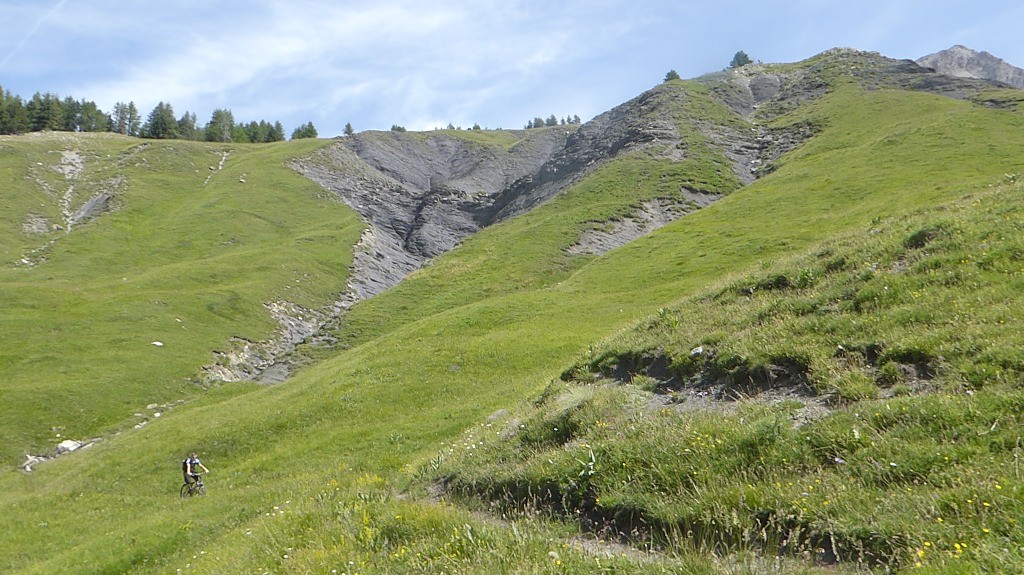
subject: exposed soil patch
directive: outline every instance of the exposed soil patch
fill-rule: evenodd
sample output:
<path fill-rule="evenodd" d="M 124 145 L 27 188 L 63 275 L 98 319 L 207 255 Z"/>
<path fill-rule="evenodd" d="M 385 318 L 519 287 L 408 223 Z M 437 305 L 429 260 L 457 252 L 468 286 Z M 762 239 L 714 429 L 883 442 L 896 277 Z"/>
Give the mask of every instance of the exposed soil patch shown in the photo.
<path fill-rule="evenodd" d="M 26 234 L 45 234 L 50 232 L 52 225 L 48 219 L 37 214 L 29 213 L 26 216 L 22 224 L 22 232 Z"/>
<path fill-rule="evenodd" d="M 571 255 L 587 254 L 600 255 L 650 233 L 690 213 L 711 204 L 721 198 L 720 194 L 701 193 L 684 190 L 681 197 L 669 198 L 657 198 L 643 202 L 631 215 L 619 220 L 613 220 L 584 231 L 577 243 L 566 250 Z"/>
<path fill-rule="evenodd" d="M 832 411 L 831 398 L 819 394 L 809 386 L 806 367 L 796 362 L 779 361 L 768 365 L 753 365 L 741 364 L 725 369 L 715 364 L 713 351 L 695 347 L 691 352 L 691 358 L 698 367 L 695 371 L 683 373 L 672 367 L 672 359 L 662 352 L 628 354 L 599 360 L 600 365 L 584 376 L 588 380 L 609 380 L 614 383 L 639 385 L 652 392 L 649 407 L 652 411 L 668 407 L 680 412 L 711 411 L 733 414 L 744 401 L 770 405 L 789 402 L 796 408 L 792 412 L 793 426 L 800 426 L 823 417 Z M 579 380 L 582 367 L 577 367 L 563 374 L 562 380 Z"/>
<path fill-rule="evenodd" d="M 61 156 L 59 162 L 51 165 L 39 163 L 30 166 L 27 178 L 39 187 L 43 194 L 54 202 L 61 216 L 58 223 L 40 214 L 28 213 L 22 223 L 22 232 L 26 234 L 41 235 L 62 231 L 66 234 L 71 233 L 74 227 L 115 209 L 117 205 L 116 196 L 128 185 L 125 177 L 119 176 L 96 182 L 84 176 L 87 164 L 86 159 L 76 148 L 50 152 Z M 37 265 L 46 259 L 46 255 L 59 237 L 54 237 L 45 244 L 23 255 L 15 265 L 30 267 Z M 54 182 L 52 172 L 63 176 L 63 190 Z M 77 139 L 69 136 L 60 139 L 70 146 L 77 145 Z"/>
<path fill-rule="evenodd" d="M 283 357 L 294 350 L 297 345 L 306 341 L 323 327 L 329 316 L 325 312 L 307 309 L 290 302 L 276 301 L 265 305 L 272 317 L 277 321 L 279 328 L 274 336 L 263 341 L 255 342 L 241 338 L 233 338 L 229 343 L 229 349 L 215 352 L 216 362 L 203 368 L 207 381 L 216 380 L 227 382 L 240 381 L 260 381 L 266 383 L 278 383 L 287 379 L 290 370 L 288 361 Z"/>

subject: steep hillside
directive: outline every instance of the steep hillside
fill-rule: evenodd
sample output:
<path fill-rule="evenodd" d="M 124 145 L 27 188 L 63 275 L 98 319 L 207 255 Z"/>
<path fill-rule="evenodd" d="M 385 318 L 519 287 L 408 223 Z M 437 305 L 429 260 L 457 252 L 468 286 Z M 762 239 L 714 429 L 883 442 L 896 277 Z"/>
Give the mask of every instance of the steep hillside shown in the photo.
<path fill-rule="evenodd" d="M 367 220 L 369 228 L 361 243 L 352 284 L 357 300 L 381 293 L 430 259 L 451 249 L 464 238 L 490 225 L 520 215 L 547 201 L 613 159 L 638 152 L 678 160 L 702 162 L 691 191 L 715 197 L 752 180 L 750 163 L 760 149 L 736 114 L 708 101 L 705 94 L 678 84 L 662 85 L 582 125 L 527 130 L 488 132 L 443 131 L 426 133 L 368 132 L 344 139 L 312 156 L 295 163 L 296 169 L 335 193 Z M 667 222 L 677 218 L 686 199 L 666 198 L 653 209 L 655 219 Z M 752 152 L 729 163 L 730 149 L 746 137 L 740 146 Z"/>
<path fill-rule="evenodd" d="M 199 303 L 199 316 L 156 314 L 161 325 L 183 319 L 196 350 L 246 330 L 262 338 L 274 328 L 260 305 L 285 290 L 306 289 L 303 307 L 330 306 L 346 277 L 318 256 L 355 243 L 364 227 L 328 193 L 280 167 L 287 163 L 321 174 L 330 191 L 355 204 L 372 198 L 357 182 L 402 196 L 396 205 L 434 204 L 418 219 L 363 204 L 361 215 L 377 228 L 389 216 L 398 236 L 422 228 L 440 212 L 486 228 L 436 246 L 455 246 L 386 291 L 351 306 L 330 335 L 339 343 L 279 386 L 226 384 L 181 392 L 185 401 L 149 423 L 25 472 L 0 475 L 0 571 L 13 573 L 598 572 L 661 573 L 822 573 L 925 569 L 952 572 L 1020 564 L 1024 536 L 1013 520 L 1024 485 L 1012 470 L 1018 448 L 1019 336 L 999 324 L 1020 314 L 1020 174 L 1024 166 L 1024 116 L 984 104 L 992 84 L 943 76 L 905 62 L 853 51 L 831 51 L 801 63 L 746 68 L 693 81 L 667 82 L 571 134 L 523 134 L 527 144 L 551 150 L 546 160 L 518 149 L 510 134 L 365 134 L 358 140 L 231 151 L 222 173 L 239 161 L 210 203 L 195 202 L 204 189 L 191 157 L 168 178 L 152 180 L 153 214 L 189 214 L 194 219 L 132 219 L 131 204 L 94 222 L 94 234 L 144 229 L 133 260 L 123 238 L 109 254 L 68 234 L 41 265 L 3 270 L 25 285 L 15 305 L 24 327 L 57 325 L 89 296 L 122 282 L 104 258 L 141 264 L 161 254 L 190 254 L 189 246 L 231 222 L 206 217 L 260 211 L 238 224 L 236 244 L 217 237 L 169 270 L 198 272 L 218 245 L 229 251 L 203 292 L 154 266 L 115 301 Z M 178 461 L 189 450 L 197 450 L 212 471 L 206 499 L 178 499 Z M 50 317 L 34 299 L 48 273 L 84 292 Z M 132 354 L 96 358 L 97 371 L 113 375 L 140 360 L 130 342 L 107 340 Z M 636 239 L 609 251 L 578 249 L 597 233 L 616 235 L 626 227 Z M 638 214 L 670 204 L 687 216 L 650 230 Z M 28 365 L 51 352 L 39 334 L 36 346 L 5 355 L 3 365 Z M 185 165 L 193 175 L 190 201 L 168 204 Z M 144 337 L 146 352 L 175 350 L 184 341 L 161 334 Z M 425 159 L 412 172 L 372 159 L 386 153 Z M 261 172 L 280 184 L 259 189 L 266 205 L 240 192 Z M 487 150 L 486 177 L 463 162 L 467 149 Z M 231 307 L 203 304 L 227 284 L 238 294 Z M 153 380 L 173 371 L 154 360 Z M 215 147 L 185 147 L 204 160 Z M 130 305 L 118 325 L 137 323 Z M 439 175 L 446 188 L 430 194 Z"/>
<path fill-rule="evenodd" d="M 3 398 L 0 404 L 0 458 L 7 467 L 25 460 L 25 454 L 48 455 L 64 439 L 86 440 L 145 423 L 175 403 L 198 394 L 203 366 L 215 364 L 214 350 L 226 352 L 285 330 L 289 317 L 313 318 L 303 308 L 318 309 L 343 290 L 354 244 L 362 227 L 350 210 L 283 165 L 290 156 L 306 154 L 323 143 L 294 143 L 263 147 L 211 145 L 185 142 L 146 142 L 118 136 L 46 133 L 2 138 L 0 161 L 3 264 L 0 268 L 0 376 Z"/>

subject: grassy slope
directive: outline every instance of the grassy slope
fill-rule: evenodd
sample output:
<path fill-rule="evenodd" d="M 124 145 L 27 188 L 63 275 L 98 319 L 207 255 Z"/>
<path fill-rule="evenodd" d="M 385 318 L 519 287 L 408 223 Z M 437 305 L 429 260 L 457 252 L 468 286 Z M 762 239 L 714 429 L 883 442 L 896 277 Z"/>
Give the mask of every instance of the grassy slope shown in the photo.
<path fill-rule="evenodd" d="M 424 462 L 496 408 L 513 406 L 557 376 L 592 342 L 728 274 L 772 268 L 770 262 L 844 230 L 862 229 L 881 214 L 946 201 L 1021 168 L 1020 117 L 934 97 L 886 92 L 863 95 L 845 89 L 815 104 L 808 112 L 825 130 L 768 178 L 687 219 L 602 258 L 567 259 L 559 253 L 594 214 L 576 217 L 604 193 L 620 193 L 615 170 L 625 170 L 624 181 L 634 181 L 633 160 L 611 166 L 536 212 L 483 233 L 396 289 L 354 310 L 347 338 L 355 347 L 281 386 L 237 396 L 230 390 L 218 390 L 144 428 L 46 466 L 33 475 L 3 477 L 4 532 L 16 534 L 3 542 L 4 570 L 27 572 L 163 572 L 183 568 L 202 573 L 347 569 L 382 570 L 534 571 L 593 571 L 596 559 L 563 549 L 564 529 L 538 520 L 519 520 L 515 529 L 469 516 L 460 509 L 393 497 L 411 462 Z M 202 501 L 176 501 L 178 454 L 196 447 L 216 471 L 210 478 L 214 495 Z M 715 571 L 715 561 L 679 557 L 665 563 L 638 563 L 630 558 L 600 560 L 602 566 L 619 571 Z M 607 208 L 613 214 L 636 200 L 621 196 Z M 903 130 L 890 128 L 893 118 L 903 118 Z M 899 138 L 902 145 L 885 147 L 886 138 Z M 648 164 L 670 172 L 674 167 L 663 162 Z M 506 280 L 472 284 L 483 276 Z M 85 522 L 103 527 L 91 531 L 80 528 Z"/>
<path fill-rule="evenodd" d="M 3 400 L 0 409 L 0 459 L 10 465 L 28 449 L 44 453 L 63 437 L 88 438 L 122 424 L 151 403 L 160 404 L 191 395 L 197 390 L 189 381 L 231 335 L 259 340 L 275 329 L 261 303 L 282 297 L 306 305 L 321 305 L 342 288 L 361 225 L 347 208 L 324 197 L 316 186 L 284 167 L 285 159 L 306 153 L 323 143 L 298 143 L 269 146 L 217 146 L 185 142 L 140 142 L 131 138 L 54 134 L 5 139 L 4 145 L 18 153 L 2 156 L 10 187 L 5 187 L 4 260 L 0 275 L 0 377 Z M 60 162 L 60 150 L 78 150 L 86 168 L 75 184 L 77 193 L 96 187 L 116 174 L 124 176 L 127 187 L 116 196 L 119 208 L 66 234 L 61 230 L 41 237 L 21 234 L 21 221 L 30 210 L 60 222 L 58 203 L 22 172 L 27 164 L 37 176 L 54 180 L 50 187 L 61 195 L 69 184 L 49 167 Z M 44 262 L 32 268 L 11 266 L 22 254 L 53 239 Z M 231 152 L 222 171 L 211 171 L 228 148 Z"/>
<path fill-rule="evenodd" d="M 1021 385 L 1024 381 L 1021 333 L 1008 327 L 1024 312 L 1024 234 L 1021 184 L 1008 183 L 935 208 L 882 219 L 863 231 L 815 246 L 811 252 L 703 292 L 657 314 L 585 355 L 574 370 L 575 383 L 551 385 L 540 402 L 494 423 L 509 438 L 467 450 L 465 439 L 445 451 L 454 460 L 427 474 L 469 494 L 479 494 L 507 505 L 545 497 L 626 531 L 642 516 L 645 536 L 668 544 L 692 530 L 702 545 L 734 550 L 776 545 L 795 553 L 822 548 L 847 559 L 897 566 L 999 571 L 1020 562 L 1023 479 L 1019 471 Z M 746 377 L 767 365 L 800 366 L 811 386 L 832 397 L 832 414 L 806 423 L 805 396 L 761 403 L 721 401 L 717 409 L 688 407 L 697 400 L 680 394 L 678 413 L 670 392 L 658 412 L 651 408 L 653 379 L 638 376 L 631 385 L 579 385 L 597 381 L 591 372 L 613 375 L 617 363 L 667 356 L 672 371 L 685 381 L 703 372 L 730 378 L 747 394 Z M 512 417 L 523 425 L 513 437 L 507 434 Z"/>

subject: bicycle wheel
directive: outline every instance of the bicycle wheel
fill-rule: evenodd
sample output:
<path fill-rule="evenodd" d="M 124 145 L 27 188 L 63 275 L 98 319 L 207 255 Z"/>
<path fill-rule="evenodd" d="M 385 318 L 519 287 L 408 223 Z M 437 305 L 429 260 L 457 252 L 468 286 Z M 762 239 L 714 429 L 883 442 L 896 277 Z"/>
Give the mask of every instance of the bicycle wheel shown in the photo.
<path fill-rule="evenodd" d="M 206 488 L 205 484 L 199 483 L 195 487 L 192 491 L 192 495 L 202 496 L 206 496 Z"/>
<path fill-rule="evenodd" d="M 180 497 L 184 498 L 192 495 L 192 491 L 189 484 L 185 482 L 182 486 L 180 490 Z"/>

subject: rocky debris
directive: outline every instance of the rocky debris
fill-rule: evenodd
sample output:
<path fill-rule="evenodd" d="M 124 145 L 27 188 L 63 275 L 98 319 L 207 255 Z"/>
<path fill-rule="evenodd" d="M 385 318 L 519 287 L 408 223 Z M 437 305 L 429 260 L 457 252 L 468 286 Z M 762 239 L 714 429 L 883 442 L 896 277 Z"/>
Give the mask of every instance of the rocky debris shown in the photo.
<path fill-rule="evenodd" d="M 53 170 L 64 175 L 65 179 L 70 180 L 77 179 L 82 173 L 84 169 L 84 161 L 80 153 L 74 150 L 61 151 L 61 163 L 52 167 Z"/>
<path fill-rule="evenodd" d="M 668 198 L 657 198 L 643 202 L 631 215 L 621 219 L 604 222 L 593 228 L 584 231 L 577 243 L 569 247 L 567 252 L 572 255 L 587 254 L 600 255 L 634 240 L 712 203 L 723 196 L 716 194 L 708 194 L 684 190 L 680 197 Z"/>
<path fill-rule="evenodd" d="M 24 472 L 29 473 L 33 471 L 33 467 L 38 464 L 46 461 L 52 458 L 41 456 L 37 456 L 29 454 L 26 454 L 26 460 L 20 467 Z"/>
<path fill-rule="evenodd" d="M 75 226 L 114 209 L 116 195 L 126 186 L 126 179 L 120 175 L 97 183 L 83 180 L 82 175 L 85 169 L 86 161 L 78 150 L 64 150 L 59 152 L 62 158 L 58 164 L 47 167 L 41 163 L 31 166 L 28 178 L 39 186 L 45 195 L 51 198 L 58 204 L 62 224 L 57 224 L 38 214 L 28 213 L 22 224 L 22 233 L 39 235 L 59 231 L 69 234 Z M 47 243 L 23 255 L 15 265 L 30 267 L 37 265 L 45 259 L 46 254 L 57 239 L 53 238 Z M 58 195 L 42 172 L 47 169 L 62 175 L 67 185 L 66 189 Z M 75 203 L 79 195 L 83 195 L 80 187 L 92 191 L 91 195 L 76 208 Z M 74 137 L 61 138 L 70 145 L 78 142 Z"/>
<path fill-rule="evenodd" d="M 230 150 L 222 151 L 220 160 L 217 166 L 209 166 L 209 174 L 204 181 L 203 186 L 207 185 L 215 174 L 223 169 L 225 163 L 230 154 Z M 244 180 L 241 181 L 244 183 Z"/>
<path fill-rule="evenodd" d="M 103 212 L 109 211 L 109 210 L 116 192 L 112 189 L 107 189 L 94 195 L 87 200 L 73 213 L 66 218 L 66 228 L 69 232 L 73 226 L 86 220 L 90 219 Z"/>
<path fill-rule="evenodd" d="M 293 303 L 284 301 L 277 301 L 264 305 L 279 325 L 276 335 L 263 341 L 255 342 L 242 338 L 233 338 L 230 343 L 232 349 L 215 352 L 215 364 L 204 367 L 205 376 L 208 381 L 220 380 L 225 382 L 242 381 L 263 381 L 267 383 L 276 383 L 286 378 L 288 374 L 287 366 L 282 357 L 294 350 L 295 346 L 311 337 L 323 327 L 330 316 L 324 312 L 308 309 Z M 270 367 L 274 367 L 265 379 L 260 378 Z"/>
<path fill-rule="evenodd" d="M 185 403 L 185 400 L 178 400 L 178 401 L 162 405 L 154 403 L 149 404 L 145 407 L 148 414 L 144 413 L 135 413 L 134 416 L 139 420 L 132 428 L 136 430 L 146 426 L 151 420 L 150 418 L 155 419 L 162 417 L 166 411 L 171 409 L 181 404 Z M 118 435 L 120 432 L 114 434 Z"/>
<path fill-rule="evenodd" d="M 355 249 L 353 266 L 348 281 L 348 289 L 343 301 L 346 309 L 355 303 L 384 291 L 400 282 L 404 277 L 422 265 L 423 260 L 404 250 L 394 234 L 379 233 L 379 229 L 371 225 L 364 232 Z"/>
<path fill-rule="evenodd" d="M 91 448 L 105 439 L 101 437 L 96 437 L 85 441 L 70 439 L 63 439 L 49 452 L 45 454 L 26 454 L 26 461 L 19 466 L 25 473 L 30 473 L 36 465 L 71 453 Z M 150 420 L 146 417 L 160 418 L 166 411 L 184 403 L 186 400 L 178 400 L 171 403 L 164 404 L 150 403 L 145 408 L 149 415 L 139 412 L 133 415 L 140 421 L 132 427 L 137 430 L 147 425 Z M 111 435 L 120 435 L 120 431 Z"/>
<path fill-rule="evenodd" d="M 26 217 L 22 224 L 22 232 L 26 234 L 32 234 L 36 235 L 48 233 L 53 230 L 53 226 L 47 218 L 33 213 L 26 214 Z"/>
<path fill-rule="evenodd" d="M 1024 88 L 1024 69 L 1018 68 L 991 54 L 983 51 L 979 52 L 962 45 L 956 45 L 946 50 L 924 56 L 916 60 L 917 64 L 948 76 L 995 81 L 1017 88 Z"/>
<path fill-rule="evenodd" d="M 101 438 L 95 438 L 87 441 L 81 441 L 70 439 L 65 439 L 58 443 L 52 451 L 46 454 L 26 454 L 26 461 L 20 465 L 20 469 L 27 473 L 32 472 L 34 467 L 39 464 L 77 451 L 90 448 L 103 439 Z"/>
<path fill-rule="evenodd" d="M 512 132 L 521 140 L 507 149 L 443 133 L 367 132 L 341 139 L 334 144 L 294 163 L 290 167 L 323 186 L 364 217 L 368 226 L 356 248 L 347 291 L 324 313 L 335 318 L 352 304 L 385 291 L 433 258 L 455 247 L 464 238 L 489 225 L 528 212 L 587 176 L 592 170 L 620 154 L 646 149 L 677 162 L 685 157 L 670 103 L 681 96 L 678 87 L 662 84 L 578 127 L 556 127 Z M 682 198 L 651 200 L 614 226 L 610 233 L 592 233 L 581 239 L 577 253 L 602 253 L 663 225 L 718 198 L 717 194 L 681 191 Z M 265 352 L 270 349 L 289 350 L 274 343 L 237 340 L 233 351 L 223 354 L 207 374 L 228 380 L 253 378 L 275 364 Z M 722 140 L 720 146 L 757 151 L 774 141 L 759 132 Z M 752 181 L 757 167 L 752 154 L 744 151 L 733 154 L 736 174 L 745 174 L 741 181 Z M 224 365 L 249 366 L 223 372 Z"/>
<path fill-rule="evenodd" d="M 70 439 L 66 439 L 61 442 L 57 445 L 56 450 L 57 455 L 61 455 L 65 453 L 69 453 L 77 450 L 84 446 L 85 443 Z"/>
<path fill-rule="evenodd" d="M 543 203 L 584 178 L 594 169 L 620 154 L 645 149 L 655 149 L 669 159 L 680 160 L 678 129 L 668 104 L 674 99 L 680 97 L 676 87 L 666 84 L 661 84 L 635 98 L 596 117 L 568 135 L 565 145 L 543 164 L 538 172 L 523 178 L 497 196 L 484 215 L 492 223 L 526 212 Z"/>

